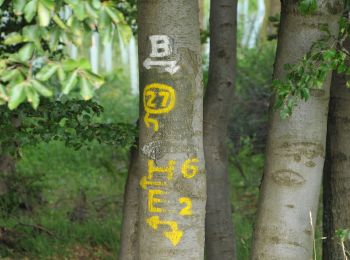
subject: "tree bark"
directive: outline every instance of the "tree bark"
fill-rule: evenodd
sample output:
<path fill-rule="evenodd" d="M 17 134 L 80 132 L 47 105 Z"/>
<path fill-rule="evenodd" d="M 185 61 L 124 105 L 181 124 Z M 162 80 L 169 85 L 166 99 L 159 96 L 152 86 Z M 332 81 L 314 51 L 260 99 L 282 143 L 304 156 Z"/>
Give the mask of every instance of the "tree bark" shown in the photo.
<path fill-rule="evenodd" d="M 203 93 L 199 29 L 198 0 L 179 0 L 175 1 L 165 0 L 156 1 L 152 0 L 139 0 L 138 4 L 140 84 L 140 109 L 139 146 L 137 162 L 137 175 L 140 186 L 136 259 L 148 260 L 177 259 L 204 259 L 204 232 L 206 193 L 206 177 L 204 171 L 205 165 L 203 147 Z"/>
<path fill-rule="evenodd" d="M 138 145 L 136 143 L 136 147 L 133 147 L 131 151 L 130 162 L 127 179 L 125 187 L 124 197 L 123 214 L 122 227 L 120 239 L 121 243 L 120 247 L 119 258 L 121 260 L 135 260 L 136 258 L 137 239 L 138 221 L 139 206 L 138 199 L 140 190 L 139 185 L 137 174 L 139 170 L 138 163 L 138 154 L 137 150 Z"/>
<path fill-rule="evenodd" d="M 205 96 L 204 109 L 204 144 L 207 175 L 207 186 L 206 241 L 206 247 L 207 259 L 212 260 L 220 259 L 223 260 L 231 260 L 236 259 L 235 252 L 236 254 L 233 228 L 230 189 L 228 174 L 227 131 L 230 116 L 230 112 L 234 93 L 234 89 L 236 62 L 236 36 L 237 0 L 212 0 L 210 12 L 210 39 L 211 37 L 209 72 L 208 84 Z"/>
<path fill-rule="evenodd" d="M 252 259 L 267 260 L 287 259 L 310 260 L 313 254 L 314 229 L 316 220 L 319 196 L 322 179 L 322 174 L 324 162 L 329 92 L 331 76 L 329 76 L 323 85 L 322 89 L 313 89 L 308 103 L 301 101 L 294 110 L 292 116 L 285 120 L 281 119 L 278 112 L 271 113 L 264 174 L 261 190 L 258 212 L 254 235 Z M 338 23 L 342 10 L 342 2 L 337 0 L 329 0 L 325 1 L 317 0 L 318 8 L 316 13 L 302 16 L 299 12 L 298 1 L 282 1 L 282 10 L 278 41 L 278 46 L 273 78 L 281 79 L 285 78 L 284 64 L 288 63 L 292 64 L 297 62 L 309 51 L 312 44 L 322 36 L 320 24 L 328 24 L 330 32 L 336 36 L 338 31 Z"/>
<path fill-rule="evenodd" d="M 281 9 L 281 5 L 280 0 L 265 0 L 265 15 L 263 25 L 260 34 L 260 38 L 262 42 L 264 42 L 269 39 L 267 38 L 277 33 L 277 30 L 274 25 L 270 22 L 269 18 L 272 17 L 276 16 L 280 13 Z"/>
<path fill-rule="evenodd" d="M 350 100 L 350 91 L 346 86 L 346 81 L 350 79 L 347 75 L 334 73 L 332 80 L 331 95 L 329 108 L 326 161 L 324 173 L 323 206 L 324 204 L 323 219 L 324 236 L 325 238 L 323 246 L 323 260 L 344 259 L 344 254 L 339 239 L 334 238 L 337 229 L 346 229 L 350 227 L 350 171 L 350 108 L 349 104 Z M 348 39 L 345 46 L 348 50 L 350 46 L 350 41 Z M 350 246 L 350 242 L 345 242 L 345 247 L 349 250 Z"/>

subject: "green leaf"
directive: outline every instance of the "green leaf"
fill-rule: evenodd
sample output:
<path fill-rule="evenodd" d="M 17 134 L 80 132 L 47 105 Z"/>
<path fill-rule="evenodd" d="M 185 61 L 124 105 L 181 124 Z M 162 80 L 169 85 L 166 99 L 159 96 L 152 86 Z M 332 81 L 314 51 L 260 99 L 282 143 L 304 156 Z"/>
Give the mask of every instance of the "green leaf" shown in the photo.
<path fill-rule="evenodd" d="M 4 2 L 4 0 L 0 0 L 0 8 Z"/>
<path fill-rule="evenodd" d="M 8 106 L 10 110 L 12 110 L 18 107 L 26 98 L 26 96 L 24 88 L 25 88 L 27 83 L 26 82 L 22 82 L 18 84 L 11 88 L 9 98 Z"/>
<path fill-rule="evenodd" d="M 54 22 L 62 29 L 65 30 L 69 29 L 68 28 L 66 25 L 57 14 L 54 14 L 53 17 Z"/>
<path fill-rule="evenodd" d="M 70 93 L 72 89 L 76 86 L 77 82 L 77 75 L 78 75 L 77 71 L 74 71 L 69 77 L 65 85 L 64 85 L 62 90 L 63 94 L 67 94 L 66 95 Z"/>
<path fill-rule="evenodd" d="M 17 69 L 13 69 L 3 75 L 2 76 L 0 79 L 2 80 L 0 81 L 7 82 L 13 79 L 19 75 L 20 73 L 21 72 Z"/>
<path fill-rule="evenodd" d="M 15 45 L 22 42 L 23 40 L 23 38 L 21 34 L 16 32 L 15 32 L 8 34 L 5 39 L 3 44 L 10 45 Z"/>
<path fill-rule="evenodd" d="M 40 101 L 40 98 L 37 92 L 30 83 L 24 87 L 26 96 L 27 97 L 27 101 L 31 104 L 34 109 L 37 109 L 38 106 Z"/>
<path fill-rule="evenodd" d="M 346 84 L 347 88 L 350 88 L 350 81 L 347 81 Z"/>
<path fill-rule="evenodd" d="M 80 88 L 80 93 L 84 100 L 88 100 L 92 98 L 94 94 L 93 86 L 88 81 L 85 77 L 81 77 L 80 80 L 81 85 Z"/>
<path fill-rule="evenodd" d="M 57 75 L 60 82 L 61 82 L 65 81 L 66 77 L 65 71 L 63 70 L 62 66 L 59 66 L 57 71 Z"/>
<path fill-rule="evenodd" d="M 53 92 L 44 85 L 38 81 L 36 80 L 32 80 L 31 82 L 34 89 L 41 95 L 45 97 L 51 97 L 53 94 Z"/>
<path fill-rule="evenodd" d="M 84 9 L 83 6 L 79 5 L 72 7 L 72 10 L 75 16 L 79 21 L 82 21 L 89 16 L 87 14 Z"/>
<path fill-rule="evenodd" d="M 18 55 L 19 59 L 23 62 L 25 62 L 29 60 L 32 56 L 34 51 L 34 44 L 32 43 L 28 43 L 25 45 L 19 50 Z"/>
<path fill-rule="evenodd" d="M 3 101 L 7 101 L 8 99 L 8 98 L 5 88 L 1 83 L 0 86 L 0 99 L 5 100 Z"/>
<path fill-rule="evenodd" d="M 302 14 L 307 15 L 305 14 L 310 14 L 316 11 L 318 6 L 317 5 L 317 1 L 315 0 L 299 0 L 299 9 Z"/>
<path fill-rule="evenodd" d="M 14 0 L 13 3 L 13 10 L 16 15 L 22 15 L 23 13 L 24 6 L 26 5 L 26 0 Z"/>
<path fill-rule="evenodd" d="M 101 8 L 101 4 L 100 0 L 92 0 L 92 6 L 96 9 L 97 9 Z"/>
<path fill-rule="evenodd" d="M 39 25 L 43 27 L 47 27 L 50 23 L 51 17 L 51 13 L 49 9 L 40 2 L 38 4 L 38 11 Z"/>
<path fill-rule="evenodd" d="M 54 11 L 55 5 L 55 1 L 53 0 L 40 0 L 45 7 L 51 11 Z"/>
<path fill-rule="evenodd" d="M 108 7 L 109 6 L 106 6 L 104 7 L 107 13 L 112 20 L 117 26 L 120 22 L 121 21 L 119 17 L 118 18 L 119 11 L 116 10 L 116 9 Z"/>
<path fill-rule="evenodd" d="M 37 12 L 37 8 L 38 0 L 33 0 L 29 2 L 28 2 L 25 7 L 24 10 L 25 18 L 27 22 L 31 22 L 36 14 Z"/>
<path fill-rule="evenodd" d="M 36 74 L 36 78 L 41 81 L 45 81 L 52 77 L 53 74 L 57 71 L 58 67 L 57 65 L 46 65 Z"/>
<path fill-rule="evenodd" d="M 98 14 L 97 13 L 90 4 L 89 2 L 85 1 L 84 4 L 85 9 L 87 13 L 90 17 L 91 18 L 96 19 L 98 18 Z"/>

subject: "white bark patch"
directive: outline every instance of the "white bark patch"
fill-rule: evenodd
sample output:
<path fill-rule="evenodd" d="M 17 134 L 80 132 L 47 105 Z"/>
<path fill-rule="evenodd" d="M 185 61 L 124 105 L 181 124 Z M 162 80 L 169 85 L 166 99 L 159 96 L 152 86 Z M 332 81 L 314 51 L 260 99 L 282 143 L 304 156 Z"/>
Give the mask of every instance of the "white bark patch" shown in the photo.
<path fill-rule="evenodd" d="M 165 35 L 153 35 L 148 37 L 151 43 L 151 52 L 148 58 L 143 62 L 143 66 L 148 70 L 154 68 L 158 68 L 167 72 L 172 75 L 176 73 L 181 67 L 177 65 L 178 61 L 175 59 L 170 61 L 171 55 L 172 57 L 174 53 L 173 46 L 173 42 L 169 36 Z"/>

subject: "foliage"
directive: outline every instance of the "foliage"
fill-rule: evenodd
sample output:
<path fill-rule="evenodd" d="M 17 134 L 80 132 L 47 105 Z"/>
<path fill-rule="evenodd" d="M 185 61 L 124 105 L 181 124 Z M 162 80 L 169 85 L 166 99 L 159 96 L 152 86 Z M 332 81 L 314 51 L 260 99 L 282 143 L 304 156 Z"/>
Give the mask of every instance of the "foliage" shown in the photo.
<path fill-rule="evenodd" d="M 135 126 L 122 123 L 117 124 L 107 123 L 96 123 L 95 118 L 103 112 L 103 108 L 95 102 L 74 100 L 62 102 L 58 101 L 52 102 L 44 99 L 44 106 L 40 106 L 37 110 L 33 110 L 28 104 L 23 104 L 19 110 L 11 111 L 4 107 L 0 107 L 0 142 L 2 145 L 3 152 L 13 153 L 18 152 L 17 148 L 26 145 L 33 145 L 42 142 L 48 142 L 54 140 L 59 140 L 64 142 L 67 146 L 71 146 L 77 149 L 93 140 L 113 146 L 121 145 L 126 146 L 131 144 L 135 135 Z"/>
<path fill-rule="evenodd" d="M 349 55 L 349 51 L 345 48 L 343 44 L 347 37 L 350 30 L 350 25 L 348 19 L 344 18 L 341 18 L 340 23 L 340 35 L 338 40 L 331 34 L 326 25 L 321 26 L 320 29 L 324 35 L 312 45 L 309 52 L 296 64 L 285 64 L 286 75 L 284 79 L 276 79 L 273 83 L 273 87 L 276 93 L 275 109 L 280 109 L 280 114 L 283 119 L 291 115 L 294 107 L 300 99 L 307 101 L 310 96 L 310 92 L 316 89 L 320 89 L 331 71 L 335 70 L 339 73 L 345 73 L 346 75 L 350 75 L 350 68 L 345 62 Z M 350 81 L 346 84 L 350 87 Z M 335 42 L 332 44 L 329 42 Z"/>
<path fill-rule="evenodd" d="M 234 145 L 234 153 L 238 153 L 242 145 L 241 138 L 249 137 L 254 146 L 254 151 L 258 153 L 264 152 L 267 132 L 268 114 L 268 109 L 271 92 L 270 88 L 272 82 L 271 78 L 275 53 L 276 41 L 266 42 L 262 45 L 256 48 L 248 49 L 250 48 L 241 47 L 238 49 L 237 58 L 236 95 L 232 107 L 232 115 L 229 126 L 229 136 Z"/>
<path fill-rule="evenodd" d="M 315 0 L 299 0 L 299 9 L 301 13 L 305 15 L 315 12 L 317 9 L 317 1 Z"/>
<path fill-rule="evenodd" d="M 104 43 L 110 42 L 116 29 L 127 38 L 131 35 L 122 12 L 128 10 L 127 2 L 122 1 L 118 4 L 114 1 L 105 1 L 93 0 L 89 1 L 73 0 L 56 1 L 48 0 L 0 0 L 0 6 L 0 26 L 2 33 L 0 37 L 0 104 L 8 103 L 9 109 L 14 109 L 26 100 L 31 104 L 33 108 L 37 108 L 40 101 L 40 96 L 46 97 L 66 95 L 79 86 L 80 94 L 84 100 L 88 100 L 92 98 L 95 89 L 99 88 L 103 83 L 103 79 L 91 72 L 89 61 L 83 59 L 77 61 L 69 59 L 64 47 L 68 42 L 80 47 L 85 37 L 95 31 L 99 31 Z"/>

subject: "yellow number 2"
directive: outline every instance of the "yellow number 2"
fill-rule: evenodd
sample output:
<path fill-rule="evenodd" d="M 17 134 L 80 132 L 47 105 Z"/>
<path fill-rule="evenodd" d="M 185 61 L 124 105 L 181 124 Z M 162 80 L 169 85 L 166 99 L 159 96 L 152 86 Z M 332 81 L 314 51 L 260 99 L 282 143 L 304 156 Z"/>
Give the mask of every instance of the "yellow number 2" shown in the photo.
<path fill-rule="evenodd" d="M 180 204 L 185 204 L 185 207 L 181 210 L 179 214 L 182 216 L 191 216 L 192 214 L 192 200 L 190 198 L 186 197 L 182 197 L 178 199 Z"/>

